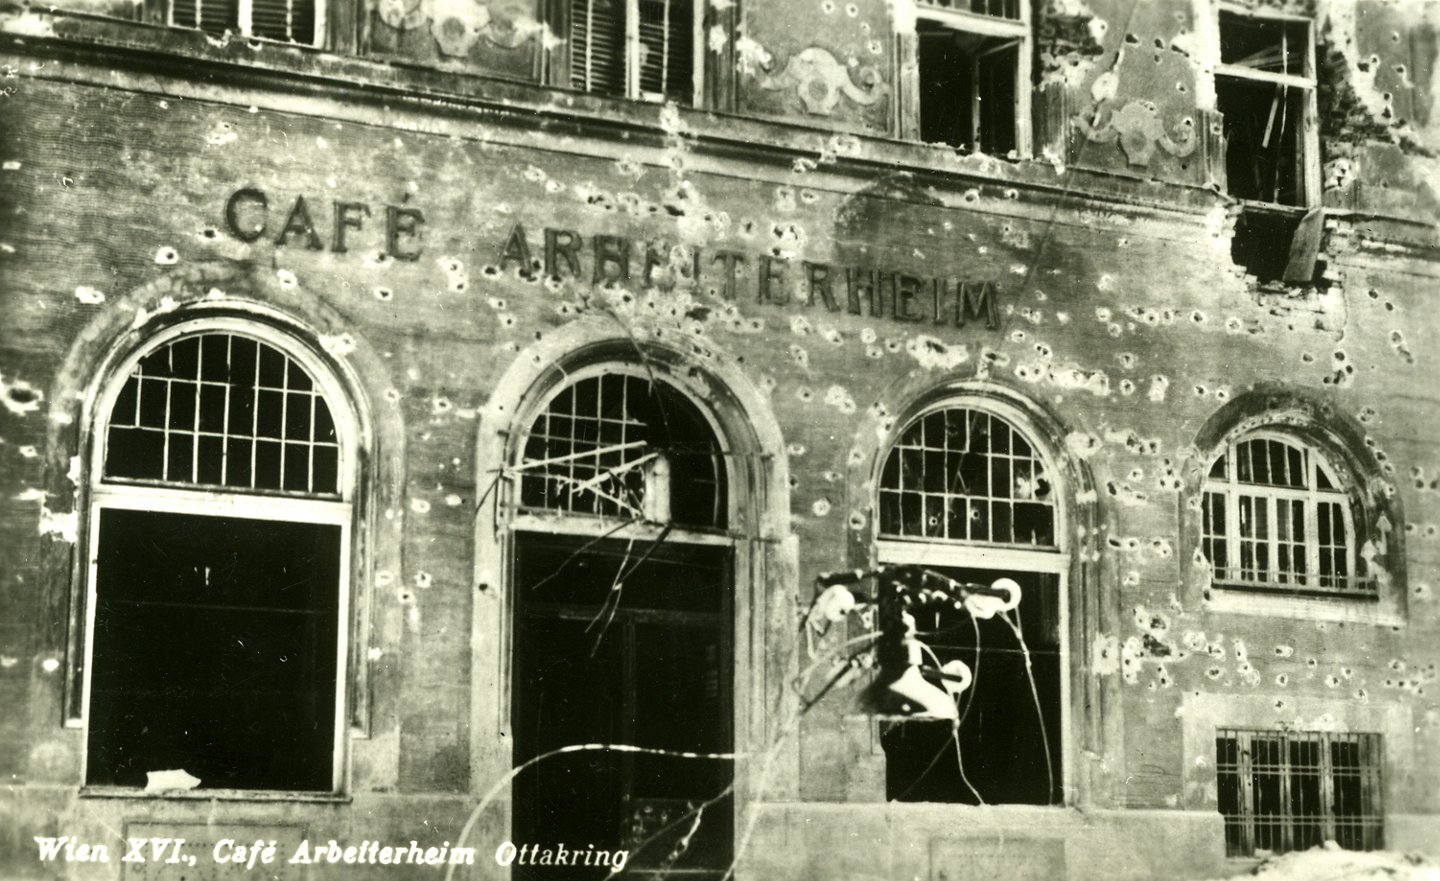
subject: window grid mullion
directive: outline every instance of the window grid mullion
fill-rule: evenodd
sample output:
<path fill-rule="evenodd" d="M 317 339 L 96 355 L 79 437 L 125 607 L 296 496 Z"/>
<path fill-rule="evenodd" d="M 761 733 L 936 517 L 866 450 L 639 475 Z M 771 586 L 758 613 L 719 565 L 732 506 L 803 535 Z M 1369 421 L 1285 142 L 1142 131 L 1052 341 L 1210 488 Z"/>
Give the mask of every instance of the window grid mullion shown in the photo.
<path fill-rule="evenodd" d="M 1332 758 L 1333 742 L 1329 735 L 1322 736 L 1320 756 L 1320 800 L 1319 811 L 1322 827 L 1322 841 L 1336 841 L 1336 816 L 1334 768 Z"/>
<path fill-rule="evenodd" d="M 1256 813 L 1254 803 L 1254 764 L 1252 752 L 1252 738 L 1249 732 L 1242 731 L 1236 732 L 1238 776 L 1240 787 L 1240 797 L 1242 853 L 1249 855 L 1254 853 L 1256 845 Z"/>

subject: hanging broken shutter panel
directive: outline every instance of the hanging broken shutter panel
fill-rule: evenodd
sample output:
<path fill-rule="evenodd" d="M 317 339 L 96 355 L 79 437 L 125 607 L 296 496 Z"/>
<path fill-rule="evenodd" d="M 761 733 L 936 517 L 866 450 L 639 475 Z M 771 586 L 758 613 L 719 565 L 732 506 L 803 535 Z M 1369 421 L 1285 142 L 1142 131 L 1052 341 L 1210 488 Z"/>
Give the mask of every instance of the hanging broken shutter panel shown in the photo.
<path fill-rule="evenodd" d="M 174 0 L 171 13 L 172 21 L 175 26 L 198 28 L 209 33 L 220 34 L 226 30 L 239 33 L 238 8 L 236 4 L 227 0 Z"/>
<path fill-rule="evenodd" d="M 625 77 L 624 0 L 571 0 L 570 9 L 570 86 L 580 91 L 625 95 Z"/>

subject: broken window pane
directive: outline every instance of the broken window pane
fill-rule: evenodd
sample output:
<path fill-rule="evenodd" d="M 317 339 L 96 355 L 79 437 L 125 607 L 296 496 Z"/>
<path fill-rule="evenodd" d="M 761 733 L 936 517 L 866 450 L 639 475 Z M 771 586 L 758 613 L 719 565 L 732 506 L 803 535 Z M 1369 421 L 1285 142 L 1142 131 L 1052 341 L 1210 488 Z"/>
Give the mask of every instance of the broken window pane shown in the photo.
<path fill-rule="evenodd" d="M 1310 90 L 1280 83 L 1225 76 L 1216 72 L 1216 89 L 1218 108 L 1223 115 L 1226 144 L 1226 168 L 1229 193 L 1236 198 L 1292 206 L 1306 206 L 1305 159 L 1302 149 Z M 1289 252 L 1288 240 L 1276 244 Z"/>
<path fill-rule="evenodd" d="M 100 513 L 86 783 L 144 787 L 148 771 L 184 769 L 207 788 L 331 791 L 333 785 L 341 528 L 333 525 L 104 508 Z"/>
<path fill-rule="evenodd" d="M 1055 502 L 1046 464 L 1020 432 L 1004 420 L 985 411 L 956 407 L 932 412 L 906 427 L 888 456 L 881 473 L 880 500 L 880 533 L 886 537 L 915 537 L 1039 547 L 1054 547 Z"/>
<path fill-rule="evenodd" d="M 889 723 L 881 736 L 886 755 L 886 799 L 904 801 L 1047 804 L 1062 804 L 1060 612 L 1057 575 L 962 568 L 937 569 L 955 580 L 987 584 L 1006 576 L 1021 584 L 1022 598 L 1019 606 L 1020 636 L 1000 617 L 979 621 L 960 611 L 927 612 L 916 614 L 917 638 L 934 650 L 940 664 L 958 659 L 970 666 L 974 681 L 960 697 L 961 723 L 956 737 L 949 722 L 904 721 Z"/>
<path fill-rule="evenodd" d="M 583 515 L 642 520 L 708 528 L 723 528 L 727 519 L 720 446 L 704 417 L 691 401 L 668 384 L 625 373 L 615 372 L 579 380 L 556 395 L 532 426 L 523 446 L 521 497 L 523 506 Z"/>
<path fill-rule="evenodd" d="M 730 751 L 732 742 L 730 548 L 665 542 L 604 540 L 522 533 L 516 539 L 513 715 L 516 735 L 514 758 L 517 765 L 548 751 L 575 744 L 623 744 L 660 750 L 717 753 Z M 727 793 L 734 771 L 729 761 L 595 749 L 543 759 L 517 776 L 514 786 L 514 841 L 593 842 L 597 848 L 631 849 L 630 865 L 638 869 L 660 870 L 702 813 L 693 836 L 669 866 L 683 874 L 710 870 L 716 878 L 731 862 L 731 801 Z M 564 875 L 545 867 L 535 877 L 603 877 L 606 873 Z"/>
<path fill-rule="evenodd" d="M 921 141 L 945 143 L 964 150 L 1002 156 L 1017 149 L 1016 112 L 1020 40 L 1012 37 L 997 37 L 967 32 L 938 21 L 921 18 L 916 24 L 919 73 L 919 125 Z"/>

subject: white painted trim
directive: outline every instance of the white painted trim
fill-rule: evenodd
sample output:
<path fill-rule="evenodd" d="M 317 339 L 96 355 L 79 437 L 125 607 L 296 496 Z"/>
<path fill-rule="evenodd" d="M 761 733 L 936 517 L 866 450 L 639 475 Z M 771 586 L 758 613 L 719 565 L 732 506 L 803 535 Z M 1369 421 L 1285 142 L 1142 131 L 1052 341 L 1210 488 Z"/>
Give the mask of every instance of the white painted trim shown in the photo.
<path fill-rule="evenodd" d="M 613 538 L 619 540 L 656 540 L 665 530 L 664 525 L 640 521 L 625 521 L 598 517 L 554 516 L 549 514 L 517 513 L 510 517 L 508 522 L 510 530 L 544 534 Z M 738 536 L 729 533 L 709 532 L 671 528 L 666 537 L 667 542 L 715 546 L 734 546 Z"/>

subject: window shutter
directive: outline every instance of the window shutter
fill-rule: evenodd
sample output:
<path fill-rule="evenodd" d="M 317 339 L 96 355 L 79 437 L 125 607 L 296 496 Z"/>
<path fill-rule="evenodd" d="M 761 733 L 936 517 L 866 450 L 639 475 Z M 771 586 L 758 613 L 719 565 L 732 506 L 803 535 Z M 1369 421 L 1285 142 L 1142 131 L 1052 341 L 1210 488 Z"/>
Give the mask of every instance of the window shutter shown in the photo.
<path fill-rule="evenodd" d="M 638 0 L 639 15 L 640 67 L 639 77 L 641 97 L 672 99 L 687 102 L 692 98 L 693 58 L 693 0 Z"/>
<path fill-rule="evenodd" d="M 171 16 L 173 25 L 182 27 L 199 28 L 209 33 L 220 34 L 227 30 L 239 34 L 238 5 L 232 0 L 173 0 Z"/>
<path fill-rule="evenodd" d="M 252 0 L 251 24 L 250 31 L 252 35 L 269 39 L 307 44 L 315 44 L 315 20 L 313 0 Z"/>
<path fill-rule="evenodd" d="M 571 87 L 582 91 L 624 95 L 625 91 L 625 57 L 624 0 L 570 0 L 570 71 Z"/>

